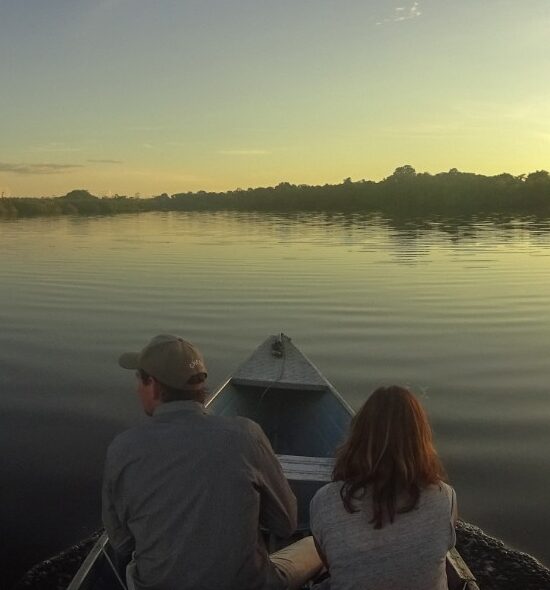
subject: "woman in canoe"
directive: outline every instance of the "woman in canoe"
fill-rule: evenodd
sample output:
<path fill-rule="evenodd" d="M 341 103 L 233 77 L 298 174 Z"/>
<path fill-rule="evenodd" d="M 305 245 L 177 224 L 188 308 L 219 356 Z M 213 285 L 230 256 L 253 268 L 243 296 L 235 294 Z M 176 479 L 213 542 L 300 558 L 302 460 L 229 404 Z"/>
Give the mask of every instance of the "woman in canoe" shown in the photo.
<path fill-rule="evenodd" d="M 377 388 L 354 417 L 349 437 L 337 452 L 332 482 L 319 490 L 311 502 L 311 527 L 318 550 L 330 574 L 330 590 L 447 590 L 445 555 L 455 544 L 456 499 L 454 490 L 444 482 L 445 474 L 432 442 L 432 433 L 426 414 L 416 397 L 405 387 L 392 386 Z"/>

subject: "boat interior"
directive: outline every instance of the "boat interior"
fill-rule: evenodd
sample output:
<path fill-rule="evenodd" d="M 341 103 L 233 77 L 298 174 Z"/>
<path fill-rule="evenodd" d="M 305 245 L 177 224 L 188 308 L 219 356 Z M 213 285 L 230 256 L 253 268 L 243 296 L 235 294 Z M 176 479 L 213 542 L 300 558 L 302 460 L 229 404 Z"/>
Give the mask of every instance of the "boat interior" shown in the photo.
<path fill-rule="evenodd" d="M 253 420 L 260 425 L 270 440 L 276 455 L 300 455 L 312 457 L 332 457 L 336 446 L 344 439 L 351 417 L 345 408 L 334 395 L 327 385 L 324 389 L 300 390 L 287 388 L 234 385 L 231 381 L 223 390 L 223 394 L 216 396 L 209 405 L 209 409 L 217 415 L 244 416 Z"/>

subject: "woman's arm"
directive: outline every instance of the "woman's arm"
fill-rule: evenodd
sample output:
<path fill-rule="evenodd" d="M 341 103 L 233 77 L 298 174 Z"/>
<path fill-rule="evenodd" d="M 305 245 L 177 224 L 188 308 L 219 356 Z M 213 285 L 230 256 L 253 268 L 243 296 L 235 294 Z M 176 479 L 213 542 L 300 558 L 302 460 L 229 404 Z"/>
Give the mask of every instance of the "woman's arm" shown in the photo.
<path fill-rule="evenodd" d="M 456 525 L 458 518 L 458 514 L 457 503 L 456 494 L 453 487 L 452 489 L 451 487 L 452 492 L 451 497 L 451 521 L 454 527 Z"/>
<path fill-rule="evenodd" d="M 313 536 L 315 546 L 320 558 L 324 565 L 328 572 L 329 571 L 330 571 L 328 562 L 326 556 L 320 547 L 320 546 L 317 540 Z"/>

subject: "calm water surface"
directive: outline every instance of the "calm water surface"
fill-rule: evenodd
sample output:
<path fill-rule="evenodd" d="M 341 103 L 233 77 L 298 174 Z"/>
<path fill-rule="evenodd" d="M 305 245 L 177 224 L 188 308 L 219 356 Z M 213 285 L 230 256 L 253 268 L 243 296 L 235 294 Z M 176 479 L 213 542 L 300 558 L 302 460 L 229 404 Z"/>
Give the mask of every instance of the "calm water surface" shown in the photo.
<path fill-rule="evenodd" d="M 550 222 L 515 220 L 495 224 L 488 219 L 462 225 L 442 221 L 398 223 L 374 217 L 152 213 L 108 218 L 70 218 L 0 221 L 0 437 L 2 444 L 1 526 L 10 548 L 1 557 L 12 578 L 34 562 L 75 542 L 100 526 L 99 488 L 105 447 L 115 434 L 140 418 L 132 376 L 115 365 L 119 352 L 138 348 L 157 332 L 176 332 L 199 344 L 208 360 L 212 388 L 221 381 L 269 334 L 285 331 L 356 408 L 377 385 L 396 382 L 414 387 L 430 413 L 439 449 L 458 494 L 461 516 L 550 564 L 548 538 L 550 473 Z"/>

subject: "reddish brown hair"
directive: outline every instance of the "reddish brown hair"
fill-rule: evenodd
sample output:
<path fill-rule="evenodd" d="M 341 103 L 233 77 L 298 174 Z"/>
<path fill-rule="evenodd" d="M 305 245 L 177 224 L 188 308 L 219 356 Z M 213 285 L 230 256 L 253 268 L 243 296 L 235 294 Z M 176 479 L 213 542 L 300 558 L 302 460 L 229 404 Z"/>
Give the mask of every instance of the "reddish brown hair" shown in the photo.
<path fill-rule="evenodd" d="M 340 493 L 346 510 L 351 513 L 358 511 L 353 505 L 353 500 L 362 498 L 369 486 L 372 493 L 373 515 L 371 522 L 376 529 L 382 528 L 387 520 L 393 522 L 396 514 L 410 511 L 416 507 L 423 487 L 438 483 L 446 478 L 444 470 L 433 445 L 431 429 L 425 412 L 417 398 L 406 388 L 394 385 L 376 389 L 355 416 L 352 422 L 350 436 L 337 451 L 333 477 L 333 481 L 344 481 Z"/>

